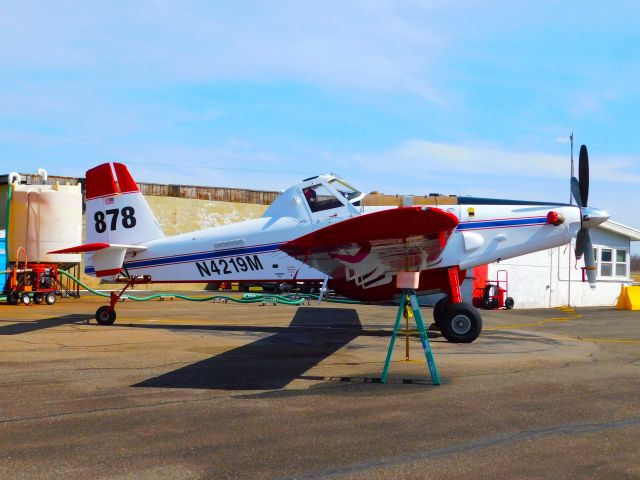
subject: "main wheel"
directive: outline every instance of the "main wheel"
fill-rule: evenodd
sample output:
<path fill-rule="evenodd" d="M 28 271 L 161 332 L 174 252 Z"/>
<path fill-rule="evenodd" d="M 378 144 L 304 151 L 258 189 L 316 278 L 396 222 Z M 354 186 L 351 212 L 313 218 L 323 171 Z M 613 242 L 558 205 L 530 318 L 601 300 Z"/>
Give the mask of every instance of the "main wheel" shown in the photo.
<path fill-rule="evenodd" d="M 507 297 L 504 304 L 506 309 L 509 310 L 513 309 L 514 307 L 514 299 L 511 297 Z"/>
<path fill-rule="evenodd" d="M 39 304 L 42 303 L 43 299 L 44 299 L 43 294 L 39 293 L 35 293 L 33 297 L 33 300 L 35 304 Z"/>
<path fill-rule="evenodd" d="M 95 316 L 97 323 L 101 325 L 111 325 L 115 322 L 116 318 L 116 313 L 114 309 L 109 310 L 109 306 L 102 306 L 97 309 Z"/>
<path fill-rule="evenodd" d="M 12 292 L 7 295 L 7 303 L 11 305 L 15 305 L 19 302 L 20 298 L 17 292 Z"/>
<path fill-rule="evenodd" d="M 49 305 L 53 305 L 55 302 L 56 304 L 57 299 L 56 295 L 54 293 L 50 292 L 45 297 L 45 302 Z"/>
<path fill-rule="evenodd" d="M 448 304 L 448 298 L 449 297 L 445 296 L 437 302 L 434 307 L 433 314 L 434 321 L 436 325 L 440 326 L 440 322 L 442 321 L 444 314 L 446 308 Z"/>
<path fill-rule="evenodd" d="M 480 335 L 482 328 L 482 320 L 478 310 L 466 303 L 454 303 L 446 306 L 440 325 L 442 334 L 449 342 L 456 343 L 471 343 Z"/>

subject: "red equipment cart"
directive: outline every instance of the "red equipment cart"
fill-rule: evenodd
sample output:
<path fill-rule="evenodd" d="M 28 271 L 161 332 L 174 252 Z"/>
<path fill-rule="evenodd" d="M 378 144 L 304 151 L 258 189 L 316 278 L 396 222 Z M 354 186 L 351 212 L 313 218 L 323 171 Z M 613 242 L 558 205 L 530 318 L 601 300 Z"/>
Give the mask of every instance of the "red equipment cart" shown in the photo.
<path fill-rule="evenodd" d="M 496 274 L 496 278 L 495 282 L 487 282 L 484 287 L 480 287 L 474 292 L 473 303 L 475 307 L 485 309 L 503 309 L 511 310 L 514 306 L 514 299 L 508 296 L 508 272 L 505 270 L 499 270 Z"/>
<path fill-rule="evenodd" d="M 44 301 L 49 305 L 53 304 L 57 301 L 56 292 L 58 289 L 58 267 L 56 264 L 28 263 L 26 253 L 22 247 L 18 249 L 17 257 L 19 257 L 21 249 L 24 253 L 24 261 L 21 267 L 19 261 L 16 262 L 9 275 L 9 287 L 7 293 L 7 303 L 14 304 L 21 302 L 27 305 L 33 300 L 37 305 Z"/>

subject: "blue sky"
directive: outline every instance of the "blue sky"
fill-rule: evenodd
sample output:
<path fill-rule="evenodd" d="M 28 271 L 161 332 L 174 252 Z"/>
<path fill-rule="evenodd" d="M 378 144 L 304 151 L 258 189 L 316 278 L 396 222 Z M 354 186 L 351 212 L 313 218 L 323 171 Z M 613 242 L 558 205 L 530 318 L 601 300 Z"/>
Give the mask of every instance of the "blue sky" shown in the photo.
<path fill-rule="evenodd" d="M 420 194 L 434 192 L 533 199 L 568 200 L 569 145 L 562 140 L 574 130 L 577 144 L 586 143 L 590 150 L 592 179 L 590 204 L 609 210 L 615 220 L 639 228 L 640 138 L 637 134 L 637 113 L 640 109 L 640 6 L 635 2 L 583 2 L 421 1 L 325 1 L 181 2 L 157 1 L 121 2 L 0 2 L 0 172 L 48 169 L 51 174 L 80 175 L 89 167 L 108 160 L 128 163 L 137 180 L 280 190 L 305 176 L 332 170 L 366 191 Z"/>

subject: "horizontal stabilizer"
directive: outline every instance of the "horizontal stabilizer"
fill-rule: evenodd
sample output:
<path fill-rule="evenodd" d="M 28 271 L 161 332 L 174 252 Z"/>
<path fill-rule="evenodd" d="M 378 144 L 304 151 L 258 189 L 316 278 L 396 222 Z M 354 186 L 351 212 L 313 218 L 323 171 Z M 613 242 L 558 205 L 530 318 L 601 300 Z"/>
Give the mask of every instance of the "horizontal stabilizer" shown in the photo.
<path fill-rule="evenodd" d="M 86 253 L 91 254 L 91 258 L 96 276 L 100 277 L 116 275 L 121 273 L 125 256 L 130 253 L 140 252 L 146 250 L 147 246 L 133 245 L 128 245 L 101 243 L 91 243 L 54 251 L 49 253 L 53 254 L 78 253 Z"/>

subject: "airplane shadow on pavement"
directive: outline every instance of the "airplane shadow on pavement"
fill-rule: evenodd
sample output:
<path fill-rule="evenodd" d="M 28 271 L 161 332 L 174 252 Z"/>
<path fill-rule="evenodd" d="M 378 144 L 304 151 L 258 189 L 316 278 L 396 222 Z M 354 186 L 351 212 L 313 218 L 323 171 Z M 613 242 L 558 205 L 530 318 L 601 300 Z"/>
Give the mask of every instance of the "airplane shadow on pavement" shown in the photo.
<path fill-rule="evenodd" d="M 275 334 L 179 369 L 133 385 L 139 387 L 182 388 L 236 390 L 260 390 L 281 389 L 364 332 L 356 310 L 343 308 L 327 309 L 318 309 L 301 307 L 297 311 L 290 325 L 286 328 L 232 327 L 237 331 L 275 331 Z M 193 326 L 194 329 L 231 330 L 228 328 Z"/>
<path fill-rule="evenodd" d="M 63 325 L 80 324 L 85 324 L 94 317 L 91 315 L 73 314 L 56 317 L 31 321 L 23 321 L 12 323 L 5 325 L 0 325 L 0 336 L 5 335 L 17 335 L 45 329 Z"/>

